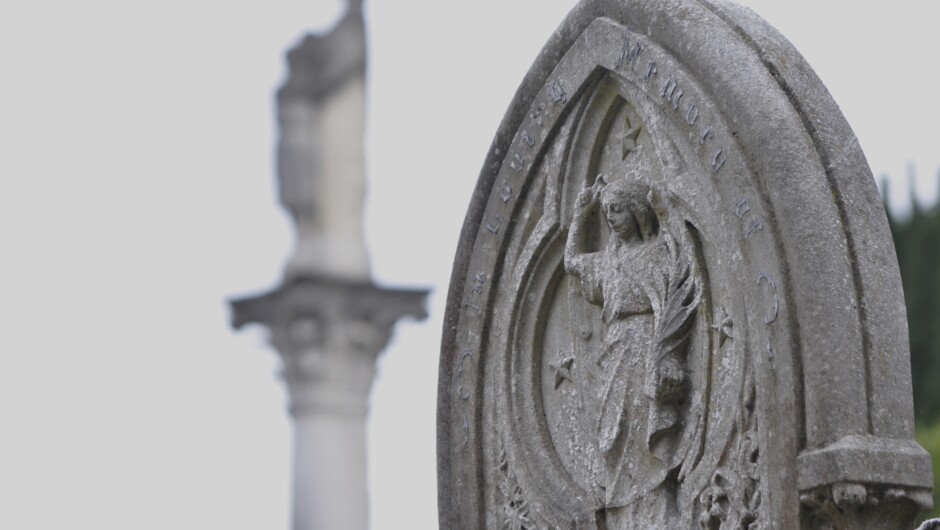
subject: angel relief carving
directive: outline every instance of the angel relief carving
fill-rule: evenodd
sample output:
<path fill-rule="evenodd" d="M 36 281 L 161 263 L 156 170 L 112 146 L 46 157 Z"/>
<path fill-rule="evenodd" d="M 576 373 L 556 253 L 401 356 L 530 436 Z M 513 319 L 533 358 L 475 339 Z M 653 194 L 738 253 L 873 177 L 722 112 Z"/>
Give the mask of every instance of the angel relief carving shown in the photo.
<path fill-rule="evenodd" d="M 582 378 L 589 369 L 600 390 L 582 394 L 582 432 L 593 441 L 595 457 L 594 488 L 603 506 L 604 525 L 608 529 L 673 528 L 680 518 L 676 508 L 676 479 L 685 452 L 681 410 L 688 403 L 690 384 L 686 363 L 689 340 L 701 298 L 701 282 L 697 280 L 693 257 L 671 231 L 661 195 L 649 185 L 635 169 L 611 182 L 601 175 L 577 197 L 564 254 L 565 272 L 579 279 L 581 295 L 587 303 L 600 307 L 606 333 L 594 363 L 581 363 Z M 586 229 L 590 215 L 599 210 L 611 232 L 604 247 L 596 251 L 586 251 Z"/>
<path fill-rule="evenodd" d="M 683 158 L 668 136 L 652 134 L 639 112 L 614 85 L 601 83 L 580 117 L 573 113 L 571 135 L 557 139 L 571 154 L 562 167 L 563 149 L 550 151 L 560 158 L 543 162 L 543 166 L 564 169 L 547 173 L 525 204 L 534 219 L 517 240 L 518 255 L 505 266 L 514 276 L 503 302 L 512 305 L 505 356 L 493 369 L 498 382 L 495 433 L 506 444 L 493 454 L 493 521 L 507 528 L 568 528 L 610 530 L 670 529 L 753 530 L 762 525 L 759 436 L 756 411 L 755 369 L 746 352 L 747 322 L 726 292 L 728 283 L 723 267 L 710 268 L 707 250 L 715 229 L 699 209 L 709 202 L 690 200 L 690 188 L 703 181 L 692 176 L 705 169 L 694 160 Z"/>
<path fill-rule="evenodd" d="M 594 1 L 573 12 L 539 56 L 499 128 L 476 188 L 460 239 L 442 341 L 439 440 L 441 527 L 531 530 L 757 530 L 769 528 L 903 528 L 930 504 L 929 456 L 910 436 L 912 422 L 903 338 L 904 320 L 896 290 L 876 287 L 899 285 L 896 266 L 879 254 L 887 228 L 879 225 L 861 150 L 851 149 L 838 171 L 827 171 L 827 153 L 842 152 L 853 136 L 821 84 L 804 76 L 784 87 L 780 80 L 809 70 L 793 49 L 758 18 L 706 2 L 618 2 Z M 821 133 L 809 110 L 840 122 Z M 723 59 L 747 68 L 728 68 L 713 59 L 718 35 Z M 826 191 L 847 178 L 853 182 L 834 196 Z M 831 384 L 831 366 L 842 366 L 839 384 Z M 485 274 L 487 283 L 477 290 L 474 274 Z M 854 245 L 859 225 L 867 244 Z M 866 385 L 875 375 L 884 385 Z"/>

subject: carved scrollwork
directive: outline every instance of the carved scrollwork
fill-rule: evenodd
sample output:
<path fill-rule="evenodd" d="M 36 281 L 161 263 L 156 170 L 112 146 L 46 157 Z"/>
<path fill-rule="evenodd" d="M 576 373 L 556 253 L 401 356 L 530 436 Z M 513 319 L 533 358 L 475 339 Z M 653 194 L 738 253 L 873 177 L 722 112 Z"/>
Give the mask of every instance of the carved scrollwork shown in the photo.
<path fill-rule="evenodd" d="M 921 511 L 928 511 L 932 505 L 932 496 L 928 489 L 899 487 L 845 482 L 817 488 L 800 494 L 802 527 L 817 530 L 844 530 L 890 528 L 901 528 L 908 524 L 912 508 Z"/>
<path fill-rule="evenodd" d="M 760 448 L 757 419 L 755 414 L 756 390 L 750 372 L 745 383 L 745 392 L 737 428 L 743 432 L 725 455 L 726 465 L 719 468 L 713 475 L 710 484 L 699 496 L 701 507 L 699 522 L 701 530 L 719 530 L 723 529 L 746 530 L 758 530 L 761 526 L 761 510 L 762 498 L 760 488 Z"/>
<path fill-rule="evenodd" d="M 499 516 L 499 530 L 538 530 L 538 527 L 531 517 L 528 502 L 511 468 L 504 444 L 500 438 L 496 470 L 497 502 L 501 509 Z"/>
<path fill-rule="evenodd" d="M 728 519 L 729 501 L 727 487 L 727 480 L 722 473 L 716 471 L 712 478 L 711 485 L 702 492 L 700 499 L 703 509 L 699 519 L 699 523 L 702 530 L 719 530 L 724 522 Z"/>

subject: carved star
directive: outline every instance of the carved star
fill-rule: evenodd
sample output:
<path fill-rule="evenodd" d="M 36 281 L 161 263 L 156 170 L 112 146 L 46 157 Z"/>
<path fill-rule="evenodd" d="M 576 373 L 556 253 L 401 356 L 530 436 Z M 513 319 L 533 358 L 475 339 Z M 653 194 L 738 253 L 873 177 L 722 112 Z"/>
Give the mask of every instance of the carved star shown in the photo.
<path fill-rule="evenodd" d="M 631 123 L 627 122 L 625 126 L 629 129 L 623 133 L 622 142 L 622 159 L 626 159 L 629 154 L 637 149 L 637 139 L 641 129 L 640 125 L 631 127 Z"/>
<path fill-rule="evenodd" d="M 712 329 L 716 330 L 718 334 L 719 348 L 723 347 L 724 344 L 727 339 L 734 339 L 733 330 L 733 321 L 724 308 L 721 308 L 716 324 L 712 326 Z"/>
<path fill-rule="evenodd" d="M 563 357 L 560 350 L 558 353 L 559 359 L 548 364 L 554 374 L 554 388 L 557 389 L 566 380 L 571 382 L 571 369 L 575 358 L 571 355 Z"/>

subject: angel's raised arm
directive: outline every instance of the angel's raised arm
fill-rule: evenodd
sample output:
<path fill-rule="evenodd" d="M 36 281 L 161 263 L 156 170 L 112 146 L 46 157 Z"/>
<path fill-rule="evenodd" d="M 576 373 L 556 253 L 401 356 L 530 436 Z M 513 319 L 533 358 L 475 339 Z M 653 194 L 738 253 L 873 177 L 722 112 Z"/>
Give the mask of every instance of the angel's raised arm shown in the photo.
<path fill-rule="evenodd" d="M 604 184 L 603 177 L 598 177 L 593 186 L 584 188 L 579 194 L 575 202 L 573 217 L 566 243 L 564 259 L 566 271 L 570 274 L 580 277 L 584 274 L 584 261 L 583 256 L 587 253 L 585 249 L 585 225 L 588 217 L 599 204 L 601 190 Z"/>

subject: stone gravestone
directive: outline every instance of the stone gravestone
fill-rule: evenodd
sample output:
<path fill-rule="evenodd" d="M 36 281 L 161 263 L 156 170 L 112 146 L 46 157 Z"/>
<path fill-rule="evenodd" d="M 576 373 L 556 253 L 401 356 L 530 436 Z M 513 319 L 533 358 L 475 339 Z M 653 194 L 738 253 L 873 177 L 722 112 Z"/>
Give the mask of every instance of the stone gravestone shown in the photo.
<path fill-rule="evenodd" d="M 442 346 L 439 404 L 439 504 L 441 528 L 537 529 L 603 529 L 910 528 L 917 513 L 931 506 L 930 456 L 914 440 L 906 316 L 895 254 L 876 186 L 856 138 L 827 91 L 793 46 L 747 9 L 717 0 L 585 0 L 562 23 L 522 83 L 488 154 L 462 233 L 451 283 Z"/>

